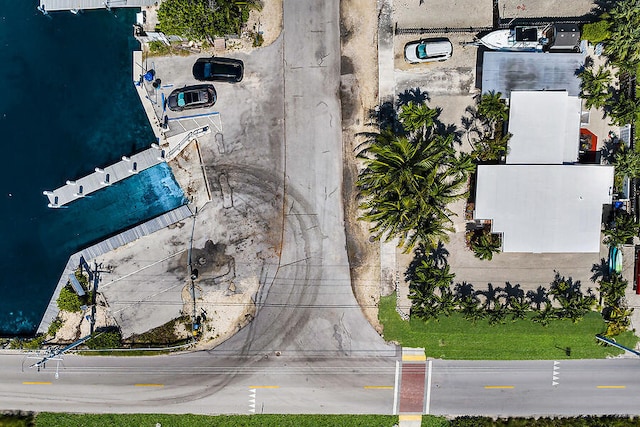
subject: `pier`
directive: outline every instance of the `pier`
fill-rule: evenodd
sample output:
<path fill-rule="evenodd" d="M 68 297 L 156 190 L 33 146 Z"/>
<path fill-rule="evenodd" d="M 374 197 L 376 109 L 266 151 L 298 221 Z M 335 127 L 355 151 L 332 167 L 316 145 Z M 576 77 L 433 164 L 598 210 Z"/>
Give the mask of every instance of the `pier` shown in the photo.
<path fill-rule="evenodd" d="M 158 0 L 40 0 L 38 8 L 43 13 L 55 11 L 69 11 L 76 12 L 80 10 L 103 9 L 130 7 L 140 8 L 146 6 L 152 6 L 156 4 Z"/>
<path fill-rule="evenodd" d="M 103 168 L 96 167 L 94 173 L 74 181 L 67 181 L 65 185 L 52 191 L 43 191 L 43 194 L 48 197 L 49 201 L 48 207 L 53 208 L 59 208 L 69 203 L 138 173 L 146 169 L 166 161 L 165 155 L 165 151 L 156 144 L 153 144 L 151 148 L 130 156 L 122 156 L 122 160 L 110 166 Z"/>
<path fill-rule="evenodd" d="M 73 274 L 80 264 L 82 258 L 87 262 L 104 254 L 127 244 L 192 216 L 192 212 L 186 204 L 175 209 L 102 241 L 71 255 L 65 267 L 37 330 L 38 333 L 46 333 L 49 326 L 59 313 L 57 302 L 61 289 L 65 286 L 69 280 L 69 276 Z"/>

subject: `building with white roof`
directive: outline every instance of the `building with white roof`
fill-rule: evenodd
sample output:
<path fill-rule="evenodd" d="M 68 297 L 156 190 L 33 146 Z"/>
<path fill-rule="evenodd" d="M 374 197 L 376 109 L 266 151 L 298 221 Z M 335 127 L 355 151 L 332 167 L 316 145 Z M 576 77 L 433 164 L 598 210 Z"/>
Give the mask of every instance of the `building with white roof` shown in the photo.
<path fill-rule="evenodd" d="M 505 164 L 493 165 L 479 165 L 477 170 L 475 210 L 475 219 L 492 220 L 492 232 L 502 233 L 503 252 L 564 253 L 594 253 L 600 250 L 600 237 L 603 205 L 612 203 L 613 166 L 575 164 L 578 159 L 580 119 L 580 100 L 564 91 L 513 91 L 511 93 L 510 106 L 509 131 L 513 136 L 510 141 Z"/>

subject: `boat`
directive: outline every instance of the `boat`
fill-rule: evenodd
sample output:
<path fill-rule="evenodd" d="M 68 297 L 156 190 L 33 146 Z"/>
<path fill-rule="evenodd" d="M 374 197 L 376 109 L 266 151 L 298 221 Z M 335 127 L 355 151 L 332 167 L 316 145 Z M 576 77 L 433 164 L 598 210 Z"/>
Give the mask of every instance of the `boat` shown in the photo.
<path fill-rule="evenodd" d="M 531 26 L 521 25 L 506 29 L 495 30 L 478 39 L 477 42 L 491 50 L 506 51 L 537 52 L 579 52 L 580 32 L 576 24 L 568 24 L 554 23 L 544 27 L 538 26 Z"/>
<path fill-rule="evenodd" d="M 622 252 L 619 248 L 615 247 L 611 247 L 609 251 L 609 272 L 611 273 L 615 272 L 620 274 L 622 271 Z"/>
<path fill-rule="evenodd" d="M 544 28 L 533 26 L 516 26 L 512 28 L 493 31 L 482 37 L 478 41 L 487 48 L 492 50 L 507 51 L 542 51 L 548 42 L 548 38 L 544 37 Z"/>

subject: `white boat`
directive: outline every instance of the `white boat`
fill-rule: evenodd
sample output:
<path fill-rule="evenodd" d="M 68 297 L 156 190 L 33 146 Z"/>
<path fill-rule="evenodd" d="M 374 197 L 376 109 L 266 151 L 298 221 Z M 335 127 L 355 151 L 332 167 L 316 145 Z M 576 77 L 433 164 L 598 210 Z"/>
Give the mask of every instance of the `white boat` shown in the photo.
<path fill-rule="evenodd" d="M 517 26 L 510 29 L 496 30 L 482 37 L 478 40 L 481 44 L 492 50 L 511 51 L 542 51 L 544 47 L 548 44 L 548 40 L 544 35 L 544 29 L 539 27 L 531 26 Z"/>

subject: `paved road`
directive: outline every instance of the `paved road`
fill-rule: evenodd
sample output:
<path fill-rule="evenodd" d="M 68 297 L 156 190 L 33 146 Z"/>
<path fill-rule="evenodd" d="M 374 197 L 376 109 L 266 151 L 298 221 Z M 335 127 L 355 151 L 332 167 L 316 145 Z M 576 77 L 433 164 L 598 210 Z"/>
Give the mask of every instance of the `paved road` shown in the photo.
<path fill-rule="evenodd" d="M 609 360 L 551 361 L 434 361 L 432 366 L 431 413 L 454 415 L 465 414 L 476 415 L 513 416 L 603 414 L 640 414 L 637 396 L 640 391 L 640 359 L 613 359 Z"/>
<path fill-rule="evenodd" d="M 346 248 L 342 195 L 342 155 L 341 118 L 339 98 L 340 62 L 339 27 L 339 1 L 284 1 L 283 31 L 284 127 L 284 231 L 280 263 L 276 270 L 264 273 L 267 283 L 257 299 L 263 305 L 250 325 L 211 354 L 259 355 L 279 351 L 288 356 L 388 356 L 390 367 L 394 364 L 395 346 L 387 345 L 365 319 L 352 293 Z"/>
<path fill-rule="evenodd" d="M 316 359 L 312 360 L 272 356 L 256 361 L 241 357 L 216 357 L 202 353 L 136 358 L 66 356 L 59 370 L 59 378 L 55 380 L 56 362 L 48 363 L 46 369 L 39 372 L 27 367 L 34 362 L 19 355 L 0 354 L 0 409 L 16 409 L 40 411 L 164 413 L 252 413 L 252 408 L 257 413 L 392 413 L 395 367 L 385 359 L 367 358 Z"/>
<path fill-rule="evenodd" d="M 54 379 L 55 365 L 52 361 L 41 373 L 27 368 L 32 361 L 18 355 L 0 355 L 0 409 L 108 412 L 217 413 L 321 413 L 393 413 L 396 375 L 394 366 L 389 364 L 387 358 L 295 358 L 271 355 L 256 361 L 251 357 L 216 357 L 202 353 L 143 358 L 85 357 L 66 356 L 58 378 Z M 609 414 L 640 414 L 636 396 L 640 391 L 640 361 L 636 359 L 612 359 L 608 360 L 552 361 L 432 361 L 430 382 L 427 371 L 424 412 L 440 415 L 474 414 L 495 416 Z"/>

